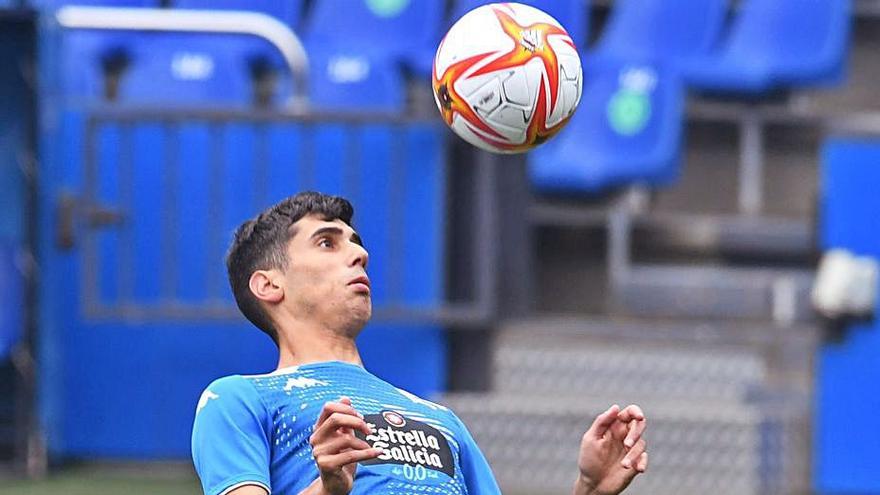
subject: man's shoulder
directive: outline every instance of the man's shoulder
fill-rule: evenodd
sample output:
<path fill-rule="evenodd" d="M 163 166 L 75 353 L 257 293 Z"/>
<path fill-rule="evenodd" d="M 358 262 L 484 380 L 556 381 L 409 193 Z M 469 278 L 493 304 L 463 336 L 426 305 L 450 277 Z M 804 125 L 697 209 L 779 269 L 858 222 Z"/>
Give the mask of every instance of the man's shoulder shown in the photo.
<path fill-rule="evenodd" d="M 227 403 L 231 401 L 238 402 L 250 402 L 255 400 L 259 400 L 255 390 L 245 377 L 238 375 L 232 375 L 219 378 L 210 383 L 203 391 L 198 402 L 197 409 L 197 413 L 204 409 L 207 405 L 213 401 L 218 401 L 222 398 L 222 402 Z"/>
<path fill-rule="evenodd" d="M 253 387 L 245 376 L 236 374 L 217 378 L 208 385 L 205 390 L 220 391 L 224 391 L 228 393 L 245 392 L 253 389 Z"/>

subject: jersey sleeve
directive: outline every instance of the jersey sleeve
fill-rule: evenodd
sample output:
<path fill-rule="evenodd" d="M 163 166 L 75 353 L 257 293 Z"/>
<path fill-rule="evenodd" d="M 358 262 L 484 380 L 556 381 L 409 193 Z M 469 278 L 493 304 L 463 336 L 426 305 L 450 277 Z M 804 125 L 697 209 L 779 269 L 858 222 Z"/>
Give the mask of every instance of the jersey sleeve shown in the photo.
<path fill-rule="evenodd" d="M 271 419 L 261 399 L 252 385 L 240 376 L 231 376 L 214 381 L 202 394 L 197 406 L 192 436 L 192 454 L 195 467 L 206 495 L 222 495 L 244 485 L 260 485 L 271 494 L 270 475 L 270 443 Z"/>
<path fill-rule="evenodd" d="M 467 489 L 468 495 L 501 495 L 500 491 L 490 466 L 465 425 L 459 418 L 455 417 L 460 433 L 461 467 Z"/>

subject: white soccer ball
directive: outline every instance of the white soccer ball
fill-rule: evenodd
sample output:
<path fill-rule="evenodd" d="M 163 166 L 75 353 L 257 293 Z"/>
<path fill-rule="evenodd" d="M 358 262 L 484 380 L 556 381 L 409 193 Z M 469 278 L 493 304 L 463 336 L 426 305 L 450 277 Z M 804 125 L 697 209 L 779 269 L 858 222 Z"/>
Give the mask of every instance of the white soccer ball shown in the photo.
<path fill-rule="evenodd" d="M 549 15 L 536 8 L 516 3 L 484 5 L 469 12 L 454 24 L 441 42 L 435 56 L 433 70 L 433 88 L 436 103 L 444 119 L 454 132 L 470 143 L 486 150 L 499 153 L 522 153 L 544 142 L 563 127 L 574 112 L 581 98 L 582 86 L 581 62 L 574 43 L 562 26 Z"/>

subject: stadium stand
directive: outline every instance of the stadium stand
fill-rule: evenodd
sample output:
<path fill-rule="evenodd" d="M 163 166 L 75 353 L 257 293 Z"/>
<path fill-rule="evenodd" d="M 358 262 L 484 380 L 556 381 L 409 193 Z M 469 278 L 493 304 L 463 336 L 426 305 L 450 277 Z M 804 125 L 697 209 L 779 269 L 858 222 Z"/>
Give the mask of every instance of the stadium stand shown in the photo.
<path fill-rule="evenodd" d="M 439 122 L 402 124 L 388 113 L 402 108 L 403 92 L 395 82 L 398 60 L 373 63 L 366 69 L 343 58 L 344 49 L 327 55 L 313 54 L 316 81 L 315 108 L 346 113 L 385 110 L 379 120 L 318 119 L 263 121 L 222 116 L 224 111 L 253 107 L 251 54 L 263 46 L 244 36 L 166 33 L 108 33 L 70 30 L 60 37 L 62 58 L 59 102 L 60 125 L 47 132 L 46 160 L 57 164 L 51 188 L 64 188 L 69 179 L 82 190 L 84 204 L 99 204 L 120 215 L 119 221 L 86 226 L 75 249 L 99 254 L 101 264 L 82 269 L 95 275 L 85 287 L 90 307 L 110 312 L 112 323 L 96 327 L 88 317 L 79 319 L 71 333 L 47 335 L 47 341 L 79 356 L 92 355 L 102 347 L 137 345 L 145 352 L 133 359 L 156 370 L 166 366 L 170 373 L 147 386 L 138 372 L 117 380 L 110 370 L 127 369 L 132 365 L 104 352 L 89 359 L 93 373 L 72 365 L 48 385 L 64 414 L 49 414 L 55 454 L 155 457 L 186 455 L 193 411 L 190 401 L 215 376 L 271 366 L 271 350 L 260 334 L 241 329 L 233 312 L 219 325 L 208 317 L 186 321 L 179 312 L 208 315 L 232 309 L 222 274 L 222 245 L 236 224 L 258 209 L 297 190 L 312 189 L 345 194 L 360 204 L 356 225 L 370 247 L 374 305 L 389 312 L 434 308 L 442 299 L 444 178 L 442 162 L 445 150 Z M 426 394 L 442 390 L 446 364 L 444 336 L 438 326 L 376 321 L 375 328 L 361 340 L 363 356 L 376 374 L 392 377 L 407 389 Z M 140 401 L 144 413 L 103 422 L 99 432 L 77 423 L 85 411 L 101 408 L 118 412 Z M 81 105 L 112 100 L 114 112 L 155 112 L 124 124 L 108 116 L 89 127 L 95 108 L 109 110 L 106 106 Z M 218 352 L 216 359 L 203 353 L 218 338 L 235 354 L 247 349 L 236 366 Z M 170 371 L 183 354 L 202 355 L 199 366 L 171 375 Z M 175 110 L 197 106 L 218 112 L 211 117 L 189 121 Z M 125 317 L 133 311 L 151 318 L 150 328 L 170 338 L 162 340 Z M 88 256 L 48 260 L 62 272 L 94 258 Z M 147 404 L 159 393 L 169 408 L 155 417 Z M 58 286 L 49 299 L 67 299 L 80 289 Z M 187 283 L 175 273 L 185 272 L 198 279 L 217 282 L 205 285 Z M 108 71 L 109 60 L 118 62 L 118 81 L 109 83 Z M 65 392 L 67 380 L 76 375 L 76 391 Z M 400 374 L 404 362 L 420 373 Z M 91 71 L 82 71 L 82 59 L 90 60 Z M 161 393 L 173 379 L 175 392 Z M 105 333 L 107 328 L 127 328 L 126 332 Z M 396 360 L 385 359 L 388 351 L 400 355 Z M 392 206 L 396 204 L 408 204 L 406 212 Z"/>
<path fill-rule="evenodd" d="M 823 149 L 821 173 L 816 173 L 816 141 L 825 138 L 828 112 L 876 111 L 877 14 L 861 5 L 861 45 L 852 53 L 847 40 L 856 0 L 701 0 L 528 1 L 557 17 L 584 49 L 588 32 L 602 34 L 594 50 L 584 57 L 584 95 L 578 112 L 560 134 L 524 159 L 497 158 L 498 172 L 488 182 L 501 191 L 521 171 L 537 193 L 512 206 L 472 181 L 483 202 L 527 214 L 495 218 L 505 231 L 527 230 L 517 246 L 484 233 L 462 240 L 449 235 L 461 227 L 449 211 L 476 218 L 454 173 L 486 171 L 491 158 L 443 135 L 441 124 L 393 117 L 406 103 L 400 65 L 423 75 L 442 29 L 443 5 L 460 14 L 476 0 L 376 2 L 345 0 L 265 2 L 178 0 L 177 8 L 245 8 L 269 13 L 306 32 L 312 61 L 311 97 L 317 113 L 298 120 L 261 111 L 245 118 L 238 110 L 261 106 L 280 107 L 289 85 L 265 45 L 231 36 L 67 32 L 59 59 L 42 59 L 41 81 L 62 80 L 60 96 L 42 86 L 40 155 L 43 298 L 41 330 L 42 415 L 51 454 L 60 458 L 186 459 L 194 401 L 204 384 L 223 373 L 267 371 L 274 356 L 269 342 L 235 318 L 220 264 L 228 233 L 247 215 L 294 190 L 315 189 L 348 195 L 357 204 L 356 226 L 368 245 L 377 314 L 439 308 L 460 281 L 447 271 L 454 262 L 479 273 L 461 245 L 499 244 L 498 272 L 531 273 L 536 280 L 523 308 L 508 312 L 507 297 L 527 280 L 496 284 L 497 314 L 478 322 L 491 332 L 465 331 L 478 346 L 453 348 L 438 325 L 375 323 L 360 340 L 368 369 L 418 393 L 444 392 L 446 375 L 488 367 L 488 390 L 469 394 L 453 388 L 440 397 L 463 417 L 489 459 L 505 493 L 534 495 L 570 491 L 575 443 L 592 416 L 611 403 L 641 402 L 650 416 L 651 473 L 632 484 L 628 495 L 879 493 L 875 432 L 853 427 L 851 405 L 877 407 L 877 328 L 873 323 L 851 327 L 826 344 L 804 297 L 813 275 L 816 239 L 880 257 L 872 222 L 877 218 L 877 126 L 856 140 L 834 140 Z M 859 76 L 833 96 L 801 95 L 818 114 L 784 106 L 750 106 L 714 98 L 711 92 L 753 93 L 838 84 L 852 54 Z M 735 129 L 755 119 L 765 167 L 756 207 L 743 208 Z M 13 370 L 0 364 L 0 461 L 12 448 Z M 66 248 L 56 239 L 64 210 L 71 214 L 74 238 Z M 211 117 L 178 119 L 182 106 L 211 107 Z M 686 85 L 711 93 L 685 108 Z M 157 2 L 84 1 L 77 4 L 156 6 Z M 253 77 L 268 73 L 273 88 L 255 88 Z M 820 190 L 820 228 L 814 230 L 814 196 Z M 34 1 L 46 11 L 68 2 Z M 0 356 L 3 349 L 3 318 L 15 314 L 0 311 Z M 82 104 L 115 101 L 112 110 Z M 608 17 L 605 31 L 588 24 Z M 322 117 L 324 110 L 351 115 Z"/>
<path fill-rule="evenodd" d="M 282 71 L 277 51 L 265 41 L 247 35 L 233 35 L 132 32 L 126 33 L 82 30 L 65 33 L 61 57 L 63 69 L 62 82 L 64 94 L 73 98 L 134 104 L 163 103 L 190 105 L 222 104 L 243 106 L 280 104 L 277 85 L 283 82 L 289 84 L 290 78 L 273 77 Z M 274 59 L 267 58 L 267 53 L 276 53 Z M 261 83 L 270 85 L 264 89 Z"/>
<path fill-rule="evenodd" d="M 229 104 L 243 106 L 256 106 L 262 98 L 262 106 L 267 106 L 277 92 L 268 90 L 265 96 L 258 95 L 258 77 L 261 67 L 268 69 L 271 62 L 265 58 L 266 51 L 271 53 L 275 49 L 266 42 L 250 36 L 233 35 L 164 33 L 158 34 L 147 33 L 140 35 L 131 35 L 128 40 L 131 47 L 131 62 L 121 77 L 118 101 L 137 104 L 152 103 L 188 105 Z"/>
<path fill-rule="evenodd" d="M 319 44 L 309 44 L 310 65 L 309 82 L 310 104 L 317 109 L 335 111 L 371 111 L 400 112 L 404 110 L 406 102 L 406 91 L 404 78 L 394 57 L 386 55 L 342 49 L 325 49 Z"/>
<path fill-rule="evenodd" d="M 538 192 L 591 193 L 610 187 L 638 183 L 654 187 L 671 183 L 677 177 L 681 145 L 684 90 L 676 72 L 661 65 L 643 64 L 605 58 L 585 58 L 583 94 L 579 109 L 557 137 L 530 153 L 528 157 L 532 183 Z"/>
<path fill-rule="evenodd" d="M 717 43 L 727 17 L 729 0 L 619 0 L 614 3 L 605 26 L 593 52 L 601 56 L 612 56 L 629 60 L 661 60 L 675 65 L 684 59 L 705 54 Z"/>
<path fill-rule="evenodd" d="M 433 60 L 433 55 L 440 38 L 445 13 L 443 0 L 426 0 L 415 2 L 349 2 L 345 0 L 315 0 L 305 21 L 304 36 L 309 52 L 320 46 L 323 52 L 338 50 L 345 54 L 354 52 L 391 58 L 410 70 L 425 75 L 430 73 L 430 65 L 427 61 Z"/>
<path fill-rule="evenodd" d="M 842 83 L 852 14 L 852 5 L 850 0 L 747 0 L 741 4 L 727 35 L 711 53 L 693 58 L 682 65 L 684 76 L 689 85 L 699 90 L 738 93 L 759 93 L 792 87 L 825 86 Z"/>
<path fill-rule="evenodd" d="M 248 70 L 244 72 L 249 74 L 258 88 L 257 98 L 259 106 L 282 106 L 291 98 L 290 74 L 276 48 L 259 40 L 253 39 L 247 58 Z M 305 0 L 278 1 L 268 0 L 247 1 L 239 0 L 180 0 L 173 3 L 174 7 L 184 9 L 239 10 L 261 13 L 271 16 L 283 23 L 295 32 L 300 32 L 306 5 Z M 235 41 L 230 48 L 234 51 L 242 41 Z"/>
<path fill-rule="evenodd" d="M 130 41 L 124 36 L 117 33 L 94 31 L 78 31 L 64 34 L 58 57 L 61 69 L 58 74 L 59 82 L 59 92 L 72 98 L 96 101 L 105 100 L 112 101 L 118 98 L 121 79 L 131 62 L 132 48 Z"/>

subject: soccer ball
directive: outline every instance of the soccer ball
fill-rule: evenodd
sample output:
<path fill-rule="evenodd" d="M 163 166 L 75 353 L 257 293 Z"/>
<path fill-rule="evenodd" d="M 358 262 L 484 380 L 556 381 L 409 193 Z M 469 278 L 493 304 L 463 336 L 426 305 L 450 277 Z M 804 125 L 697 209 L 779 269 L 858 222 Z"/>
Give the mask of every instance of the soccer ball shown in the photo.
<path fill-rule="evenodd" d="M 433 88 L 435 100 L 444 120 L 455 133 L 470 143 L 488 151 L 499 153 L 518 153 L 527 151 L 549 139 L 565 125 L 575 110 L 581 97 L 582 85 L 581 63 L 573 41 L 557 21 L 539 9 L 516 3 L 484 5 L 469 12 L 454 24 L 439 45 L 433 64 Z"/>

